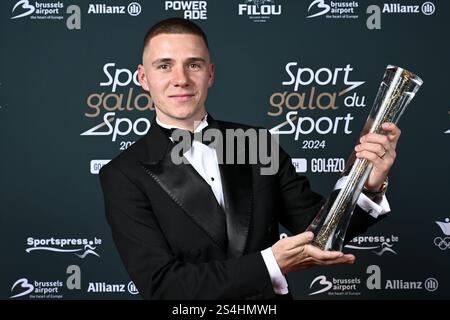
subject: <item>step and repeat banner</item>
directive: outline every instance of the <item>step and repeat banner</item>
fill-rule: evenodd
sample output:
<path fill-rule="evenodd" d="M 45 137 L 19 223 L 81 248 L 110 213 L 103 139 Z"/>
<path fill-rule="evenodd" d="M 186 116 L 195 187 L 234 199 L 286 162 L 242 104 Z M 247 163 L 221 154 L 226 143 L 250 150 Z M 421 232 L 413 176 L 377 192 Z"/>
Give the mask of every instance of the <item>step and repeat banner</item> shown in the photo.
<path fill-rule="evenodd" d="M 206 107 L 215 118 L 274 129 L 284 149 L 292 156 L 297 172 L 310 178 L 313 189 L 325 195 L 329 194 L 356 142 L 368 115 L 387 65 L 396 65 L 416 73 L 425 82 L 398 123 L 403 132 L 398 145 L 398 156 L 389 178 L 388 199 L 392 210 L 389 217 L 349 243 L 344 250 L 357 256 L 353 266 L 323 267 L 289 275 L 290 289 L 295 299 L 450 299 L 449 143 L 450 139 L 449 68 L 450 49 L 447 32 L 450 28 L 450 5 L 448 1 L 394 0 L 344 1 L 269 0 L 189 1 L 63 0 L 57 1 L 1 0 L 0 139 L 1 143 L 0 172 L 1 299 L 141 299 L 118 256 L 106 221 L 98 174 L 100 168 L 146 133 L 155 114 L 152 99 L 137 82 L 137 66 L 140 62 L 143 37 L 149 27 L 157 21 L 174 16 L 193 20 L 207 32 L 217 78 L 209 93 Z"/>

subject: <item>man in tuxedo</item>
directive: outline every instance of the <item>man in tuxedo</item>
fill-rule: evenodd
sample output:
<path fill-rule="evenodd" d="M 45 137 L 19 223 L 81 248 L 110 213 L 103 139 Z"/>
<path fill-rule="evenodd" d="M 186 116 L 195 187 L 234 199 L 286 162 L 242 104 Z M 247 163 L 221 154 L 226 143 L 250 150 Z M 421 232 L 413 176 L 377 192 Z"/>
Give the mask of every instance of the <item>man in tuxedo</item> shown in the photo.
<path fill-rule="evenodd" d="M 216 120 L 206 111 L 205 105 L 208 89 L 214 82 L 214 66 L 210 60 L 207 38 L 204 33 L 196 24 L 184 19 L 172 18 L 160 22 L 153 26 L 145 36 L 142 65 L 138 67 L 139 80 L 143 88 L 149 91 L 154 102 L 156 115 L 147 134 L 101 169 L 100 174 L 107 216 L 115 243 L 128 273 L 144 299 L 267 299 L 291 297 L 286 279 L 287 274 L 316 266 L 346 264 L 353 264 L 355 256 L 334 251 L 324 251 L 310 244 L 314 234 L 305 230 L 324 202 L 323 197 L 313 192 L 306 177 L 297 175 L 288 155 L 280 148 L 276 159 L 278 166 L 274 174 L 262 174 L 262 163 L 224 163 L 215 147 L 195 140 L 178 155 L 184 160 L 181 164 L 173 160 L 177 153 L 172 152 L 177 145 L 172 133 L 177 129 L 200 133 L 206 126 L 220 132 L 255 129 L 248 126 Z M 366 158 L 373 163 L 373 169 L 365 185 L 366 194 L 361 195 L 347 233 L 347 241 L 384 217 L 389 210 L 383 191 L 388 172 L 394 162 L 396 145 L 401 131 L 393 124 L 387 123 L 382 125 L 387 135 L 371 134 L 363 135 L 355 149 L 357 158 Z M 279 223 L 295 235 L 279 240 Z"/>

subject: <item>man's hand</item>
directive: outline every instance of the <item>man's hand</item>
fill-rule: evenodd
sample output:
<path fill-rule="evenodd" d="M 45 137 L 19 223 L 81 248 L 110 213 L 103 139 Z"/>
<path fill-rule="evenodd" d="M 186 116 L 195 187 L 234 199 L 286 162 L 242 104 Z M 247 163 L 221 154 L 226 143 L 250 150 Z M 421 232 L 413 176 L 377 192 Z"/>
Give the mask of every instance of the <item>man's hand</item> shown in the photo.
<path fill-rule="evenodd" d="M 281 239 L 272 246 L 272 251 L 280 269 L 283 274 L 306 269 L 316 266 L 346 264 L 353 264 L 355 260 L 355 256 L 350 254 L 344 254 L 338 251 L 324 251 L 310 244 L 314 236 L 314 233 L 308 231 L 294 236 Z"/>
<path fill-rule="evenodd" d="M 393 123 L 383 123 L 382 128 L 385 132 L 385 134 L 380 134 L 370 133 L 365 135 L 360 138 L 360 144 L 355 146 L 356 156 L 358 158 L 365 158 L 373 164 L 373 168 L 366 182 L 365 187 L 369 190 L 378 191 L 385 180 L 389 171 L 393 164 L 396 157 L 396 146 L 401 133 L 400 129 Z"/>

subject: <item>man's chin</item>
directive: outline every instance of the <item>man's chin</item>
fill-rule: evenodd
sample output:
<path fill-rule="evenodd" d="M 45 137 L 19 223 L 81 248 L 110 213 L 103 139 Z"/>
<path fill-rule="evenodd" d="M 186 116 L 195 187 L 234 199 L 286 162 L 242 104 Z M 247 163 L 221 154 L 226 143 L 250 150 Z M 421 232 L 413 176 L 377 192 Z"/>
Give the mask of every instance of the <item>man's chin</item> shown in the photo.
<path fill-rule="evenodd" d="M 179 110 L 179 112 L 175 112 L 171 115 L 178 120 L 182 120 L 197 119 L 195 118 L 200 117 L 206 112 L 198 112 L 198 110 L 194 110 L 190 109 L 191 110 Z"/>

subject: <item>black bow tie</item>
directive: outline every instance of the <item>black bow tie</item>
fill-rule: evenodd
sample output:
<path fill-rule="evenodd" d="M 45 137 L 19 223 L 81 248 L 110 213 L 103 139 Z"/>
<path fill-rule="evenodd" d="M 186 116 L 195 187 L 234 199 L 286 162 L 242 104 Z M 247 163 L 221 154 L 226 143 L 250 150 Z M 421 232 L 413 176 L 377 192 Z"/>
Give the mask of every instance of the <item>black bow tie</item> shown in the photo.
<path fill-rule="evenodd" d="M 177 128 L 174 128 L 168 129 L 161 126 L 160 127 L 162 130 L 173 143 L 177 143 L 184 142 L 188 139 L 191 146 L 194 141 L 195 140 L 204 144 L 208 146 L 209 145 L 214 142 L 214 138 L 213 137 L 212 141 L 206 140 L 206 142 L 203 138 L 204 132 L 212 127 L 208 126 L 207 126 L 200 131 L 195 133 L 188 130 L 181 129 Z"/>

